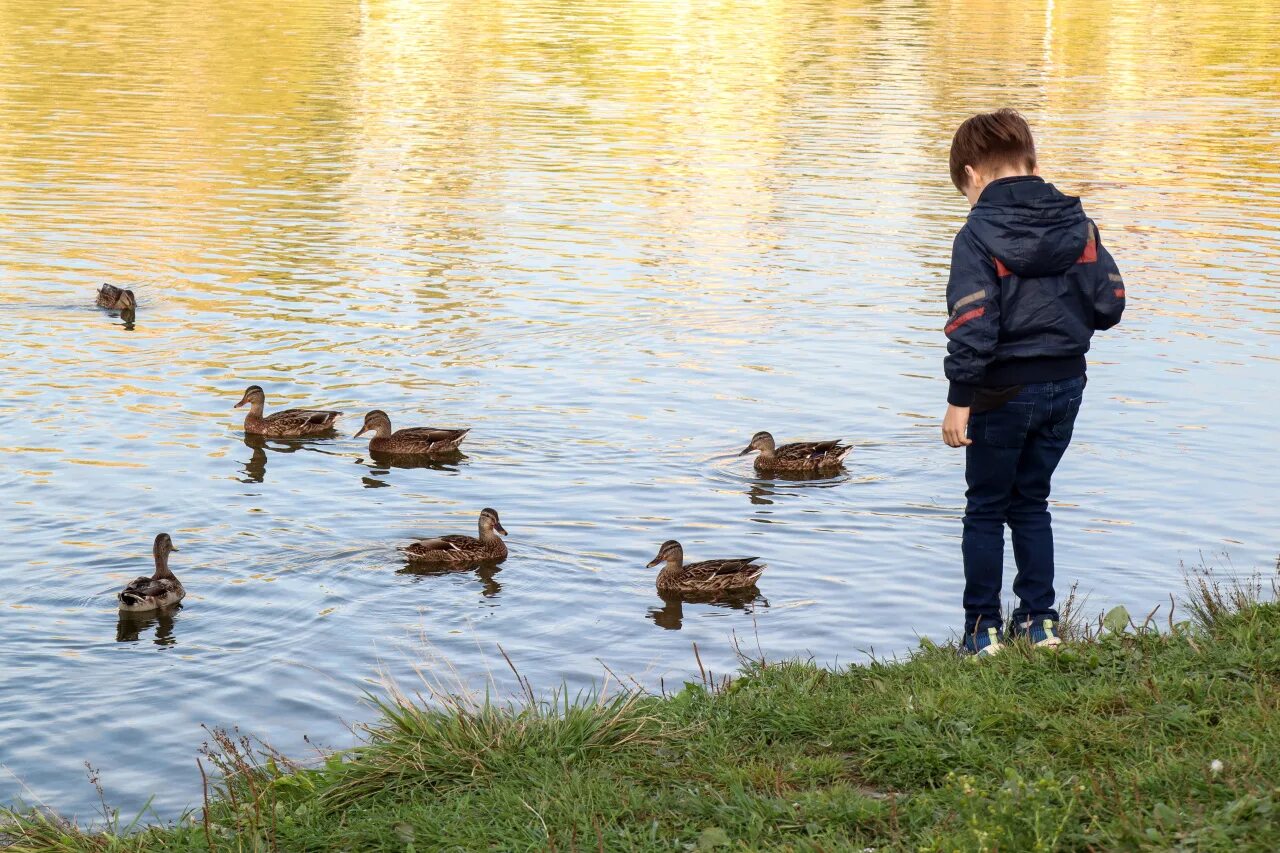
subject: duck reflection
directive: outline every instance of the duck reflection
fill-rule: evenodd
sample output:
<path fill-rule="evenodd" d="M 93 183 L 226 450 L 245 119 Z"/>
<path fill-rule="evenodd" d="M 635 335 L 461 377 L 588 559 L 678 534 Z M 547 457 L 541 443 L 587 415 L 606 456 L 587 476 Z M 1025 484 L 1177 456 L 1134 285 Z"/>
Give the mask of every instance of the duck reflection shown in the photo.
<path fill-rule="evenodd" d="M 264 481 L 267 462 L 266 445 L 266 437 L 246 434 L 243 439 L 245 445 L 252 451 L 250 459 L 244 463 L 242 469 L 245 475 L 240 482 L 249 483 L 260 483 Z"/>
<path fill-rule="evenodd" d="M 421 579 L 438 576 L 463 574 L 473 572 L 481 584 L 481 595 L 485 598 L 495 598 L 502 589 L 502 585 L 495 577 L 501 570 L 501 561 L 480 561 L 466 564 L 443 566 L 425 566 L 421 563 L 406 560 L 404 568 L 397 570 L 397 574 L 411 575 Z"/>
<path fill-rule="evenodd" d="M 663 602 L 662 608 L 651 607 L 646 615 L 658 626 L 667 630 L 680 630 L 683 624 L 685 604 L 702 604 L 752 613 L 758 605 L 768 607 L 768 602 L 755 588 L 714 594 L 702 594 L 659 592 L 659 596 Z"/>
<path fill-rule="evenodd" d="M 469 457 L 459 451 L 444 455 L 422 456 L 380 453 L 369 453 L 369 466 L 388 470 L 392 468 L 407 469 L 427 468 L 446 471 L 457 471 L 461 463 Z"/>
<path fill-rule="evenodd" d="M 371 453 L 368 457 L 357 460 L 357 464 L 367 469 L 368 474 L 361 477 L 365 488 L 377 488 L 389 486 L 388 482 L 382 478 L 390 474 L 391 469 L 430 469 L 449 472 L 457 472 L 460 466 L 468 457 L 464 454 L 459 452 L 441 456 L 415 456 L 395 454 Z"/>
<path fill-rule="evenodd" d="M 137 642 L 143 633 L 155 628 L 154 644 L 162 646 L 171 646 L 177 642 L 174 634 L 175 616 L 181 609 L 181 604 L 157 610 L 138 612 L 119 611 L 116 635 L 116 642 Z"/>
<path fill-rule="evenodd" d="M 752 479 L 746 493 L 752 505 L 771 505 L 775 503 L 774 499 L 787 496 L 788 492 L 779 489 L 779 483 L 789 483 L 802 484 L 801 488 L 831 488 L 839 485 L 849 479 L 847 475 L 838 475 L 834 477 L 828 472 L 820 473 L 812 473 L 792 471 L 772 471 L 769 476 Z"/>
<path fill-rule="evenodd" d="M 278 453 L 293 453 L 306 449 L 317 449 L 321 443 L 313 441 L 272 438 L 260 435 L 246 433 L 242 437 L 243 444 L 252 451 L 250 458 L 242 464 L 243 477 L 238 479 L 244 483 L 264 483 L 268 457 L 267 450 Z"/>

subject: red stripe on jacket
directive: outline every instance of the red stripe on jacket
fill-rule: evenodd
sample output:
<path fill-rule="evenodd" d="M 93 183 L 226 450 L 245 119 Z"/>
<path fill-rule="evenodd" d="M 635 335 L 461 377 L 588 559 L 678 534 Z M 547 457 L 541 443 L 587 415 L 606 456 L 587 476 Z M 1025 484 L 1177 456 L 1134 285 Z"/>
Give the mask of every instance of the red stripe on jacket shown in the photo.
<path fill-rule="evenodd" d="M 1010 270 L 1006 267 L 1000 259 L 993 256 L 992 259 L 994 261 L 998 277 L 1002 278 L 1012 274 Z"/>
<path fill-rule="evenodd" d="M 965 324 L 984 315 L 986 310 L 984 306 L 969 311 L 959 316 L 954 320 L 946 325 L 943 333 L 949 335 L 954 331 Z"/>

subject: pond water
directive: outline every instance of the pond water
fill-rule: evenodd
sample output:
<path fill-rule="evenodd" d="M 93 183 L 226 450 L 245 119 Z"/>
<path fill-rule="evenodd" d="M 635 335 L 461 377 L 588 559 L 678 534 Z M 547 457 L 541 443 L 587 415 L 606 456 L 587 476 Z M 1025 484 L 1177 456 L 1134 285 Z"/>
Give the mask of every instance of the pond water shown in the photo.
<path fill-rule="evenodd" d="M 1270 567 L 1280 538 L 1274 501 L 1280 385 L 1280 57 L 1273 44 L 1280 8 L 1268 3 L 1005 2 L 503 3 L 338 2 L 164 4 L 88 1 L 0 7 L 0 477 L 0 801 L 27 800 L 88 817 L 97 803 L 82 763 L 98 767 L 108 800 L 130 817 L 153 795 L 156 814 L 172 817 L 198 799 L 200 726 L 239 726 L 294 754 L 353 742 L 346 725 L 372 715 L 360 698 L 388 676 L 508 694 L 513 684 L 499 646 L 537 688 L 585 688 L 609 670 L 655 689 L 697 676 L 697 660 L 718 674 L 734 668 L 734 636 L 748 649 L 833 663 L 908 652 L 921 634 L 945 641 L 958 622 L 962 456 L 940 443 L 943 298 L 950 242 L 967 210 L 945 171 L 950 134 L 968 113 L 1012 103 L 1037 129 L 1044 175 L 1082 196 L 1126 276 L 1130 305 L 1123 326 L 1096 339 L 1085 408 L 1054 492 L 1061 590 L 1077 581 L 1093 612 L 1118 602 L 1143 613 L 1181 590 L 1182 563 Z M 691 559 L 758 553 L 769 563 L 757 599 L 723 607 L 660 600 L 645 565 L 665 538 L 680 538 Z M 409 574 L 395 549 L 416 535 L 472 531 L 481 506 L 500 510 L 512 555 L 496 572 Z M 464 459 L 442 467 L 384 468 L 351 436 L 371 408 L 387 409 L 396 426 L 471 426 Z M 858 445 L 843 476 L 815 482 L 761 480 L 736 453 L 759 428 L 785 439 L 845 437 Z M 235 403 L 248 383 L 267 388 L 268 410 L 305 404 L 347 412 L 337 438 L 299 443 L 245 441 Z M 150 566 L 150 541 L 171 532 L 186 605 L 166 619 L 120 623 L 113 592 Z M 141 303 L 134 325 L 92 306 L 99 282 L 133 287 Z"/>

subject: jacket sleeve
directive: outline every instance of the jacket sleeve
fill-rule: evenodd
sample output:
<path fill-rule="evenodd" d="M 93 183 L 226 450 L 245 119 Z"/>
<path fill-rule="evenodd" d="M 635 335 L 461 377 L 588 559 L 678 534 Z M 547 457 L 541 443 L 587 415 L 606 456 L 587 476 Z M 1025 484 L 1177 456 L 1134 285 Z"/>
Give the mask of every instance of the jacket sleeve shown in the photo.
<path fill-rule="evenodd" d="M 993 259 L 965 228 L 955 237 L 947 291 L 948 319 L 944 331 L 948 339 L 948 354 L 944 361 L 944 371 L 949 382 L 948 403 L 958 406 L 970 406 L 992 359 L 999 338 L 1000 318 L 1000 279 Z"/>
<path fill-rule="evenodd" d="M 1111 328 L 1119 323 L 1125 307 L 1125 284 L 1114 260 L 1102 244 L 1096 227 L 1091 221 L 1092 235 L 1096 243 L 1097 260 L 1093 299 L 1094 317 L 1094 329 L 1105 330 Z"/>

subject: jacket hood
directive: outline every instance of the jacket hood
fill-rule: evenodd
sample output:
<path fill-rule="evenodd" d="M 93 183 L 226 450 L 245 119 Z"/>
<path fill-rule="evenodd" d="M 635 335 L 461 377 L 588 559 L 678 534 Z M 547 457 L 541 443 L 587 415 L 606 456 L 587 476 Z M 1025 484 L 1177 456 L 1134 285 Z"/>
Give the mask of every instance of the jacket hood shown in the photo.
<path fill-rule="evenodd" d="M 1062 273 L 1077 261 L 1085 248 L 1087 237 L 1086 217 L 1079 199 L 1064 194 L 1037 176 L 1020 176 L 996 180 L 985 188 L 969 214 L 967 224 L 977 239 L 1012 272 L 1022 277 L 1036 277 Z"/>

